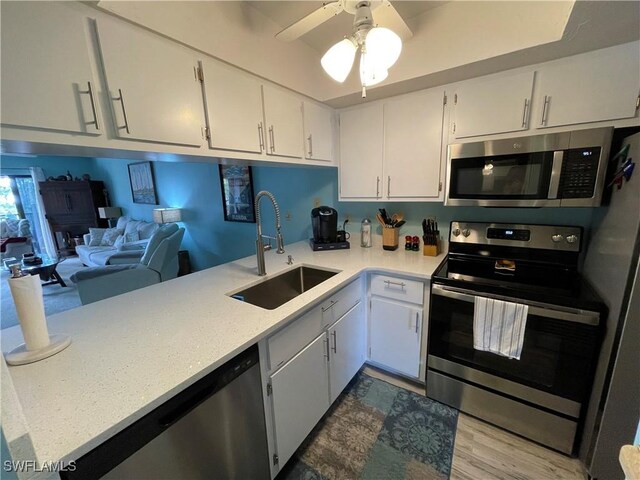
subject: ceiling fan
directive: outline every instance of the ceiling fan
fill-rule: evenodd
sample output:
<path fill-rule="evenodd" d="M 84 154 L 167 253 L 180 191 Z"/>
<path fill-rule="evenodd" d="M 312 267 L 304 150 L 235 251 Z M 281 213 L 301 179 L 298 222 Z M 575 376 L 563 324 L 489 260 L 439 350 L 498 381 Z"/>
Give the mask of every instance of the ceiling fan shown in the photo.
<path fill-rule="evenodd" d="M 388 0 L 338 0 L 326 4 L 280 32 L 275 36 L 282 41 L 293 41 L 343 11 L 354 15 L 353 32 L 331 47 L 322 58 L 321 63 L 325 71 L 335 80 L 341 83 L 345 81 L 352 68 L 356 53 L 360 51 L 360 75 L 363 99 L 366 95 L 366 87 L 374 85 L 384 80 L 388 74 L 388 69 L 398 60 L 402 47 L 402 39 L 409 39 L 412 35 L 411 30 Z M 374 25 L 373 11 L 376 22 Z"/>

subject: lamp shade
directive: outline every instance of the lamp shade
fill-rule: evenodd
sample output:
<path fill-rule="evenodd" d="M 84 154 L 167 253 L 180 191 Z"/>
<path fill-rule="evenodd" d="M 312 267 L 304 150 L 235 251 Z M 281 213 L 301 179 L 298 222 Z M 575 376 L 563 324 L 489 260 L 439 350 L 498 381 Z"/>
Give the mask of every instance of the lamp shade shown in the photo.
<path fill-rule="evenodd" d="M 402 48 L 402 41 L 400 37 L 391 30 L 383 27 L 374 27 L 368 32 L 365 40 L 367 55 L 371 57 L 369 60 L 373 62 L 377 71 L 389 69 L 399 58 Z"/>
<path fill-rule="evenodd" d="M 154 222 L 161 224 L 166 223 L 181 222 L 181 208 L 158 208 L 153 210 L 153 216 Z"/>
<path fill-rule="evenodd" d="M 100 207 L 98 208 L 99 218 L 108 219 L 120 217 L 122 215 L 122 211 L 120 207 Z"/>
<path fill-rule="evenodd" d="M 349 39 L 345 38 L 331 47 L 321 59 L 321 64 L 326 73 L 332 77 L 337 82 L 343 83 L 349 74 L 352 68 L 357 48 L 355 44 Z"/>

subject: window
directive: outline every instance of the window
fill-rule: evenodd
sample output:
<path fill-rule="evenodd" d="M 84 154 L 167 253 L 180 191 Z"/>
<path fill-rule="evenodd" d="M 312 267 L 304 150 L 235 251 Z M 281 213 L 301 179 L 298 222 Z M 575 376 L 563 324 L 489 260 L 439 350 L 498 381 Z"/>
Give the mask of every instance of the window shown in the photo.
<path fill-rule="evenodd" d="M 28 219 L 30 224 L 33 248 L 36 253 L 41 253 L 42 237 L 37 211 L 36 202 L 36 190 L 32 178 L 25 175 L 2 175 L 0 178 L 0 219 Z"/>

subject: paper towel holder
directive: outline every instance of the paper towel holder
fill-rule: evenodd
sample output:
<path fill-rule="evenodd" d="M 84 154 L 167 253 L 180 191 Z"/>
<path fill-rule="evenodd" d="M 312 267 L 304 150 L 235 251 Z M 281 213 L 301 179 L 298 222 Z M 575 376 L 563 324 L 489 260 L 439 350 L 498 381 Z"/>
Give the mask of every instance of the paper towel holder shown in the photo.
<path fill-rule="evenodd" d="M 13 350 L 5 354 L 5 357 L 7 364 L 15 366 L 33 363 L 45 359 L 58 353 L 66 348 L 71 344 L 70 336 L 59 334 L 49 336 L 50 342 L 48 346 L 35 350 L 27 350 L 26 344 L 21 344 Z"/>

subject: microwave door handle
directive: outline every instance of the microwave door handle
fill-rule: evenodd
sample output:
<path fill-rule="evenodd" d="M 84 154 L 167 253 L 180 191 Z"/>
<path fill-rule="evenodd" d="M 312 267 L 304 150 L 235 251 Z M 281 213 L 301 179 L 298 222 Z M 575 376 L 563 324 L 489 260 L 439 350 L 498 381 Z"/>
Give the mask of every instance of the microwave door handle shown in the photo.
<path fill-rule="evenodd" d="M 553 156 L 552 170 L 549 185 L 548 195 L 547 199 L 557 199 L 561 176 L 564 156 L 564 151 L 554 151 Z"/>
<path fill-rule="evenodd" d="M 554 306 L 539 303 L 535 305 L 531 303 L 525 303 L 517 299 L 506 297 L 484 294 L 483 297 L 527 305 L 529 314 L 541 317 L 578 323 L 595 326 L 599 325 L 599 313 L 592 312 L 576 309 L 557 310 Z M 437 285 L 432 285 L 432 294 L 470 303 L 475 303 L 475 292 L 467 291 L 459 289 L 454 290 Z"/>

